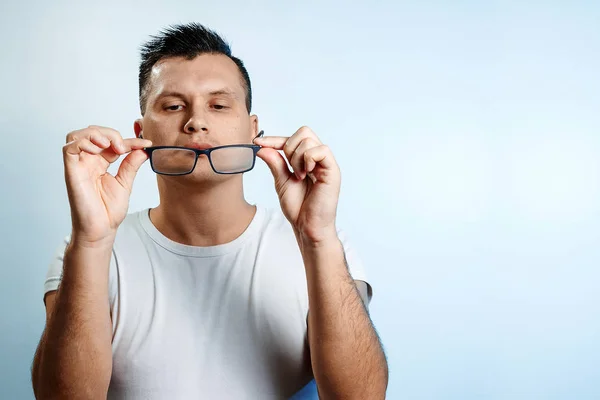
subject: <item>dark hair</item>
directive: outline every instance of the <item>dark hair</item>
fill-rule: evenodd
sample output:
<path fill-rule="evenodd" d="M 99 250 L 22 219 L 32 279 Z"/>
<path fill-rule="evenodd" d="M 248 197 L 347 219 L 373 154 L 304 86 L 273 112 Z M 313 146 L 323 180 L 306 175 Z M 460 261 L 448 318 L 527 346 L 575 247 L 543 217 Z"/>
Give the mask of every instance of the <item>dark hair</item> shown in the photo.
<path fill-rule="evenodd" d="M 151 40 L 141 46 L 141 61 L 139 69 L 139 97 L 141 113 L 145 113 L 148 94 L 149 79 L 153 66 L 162 59 L 173 57 L 184 57 L 191 60 L 202 54 L 221 54 L 225 55 L 235 62 L 243 78 L 243 86 L 246 92 L 246 97 L 245 101 L 247 110 L 250 114 L 252 103 L 251 85 L 249 75 L 242 61 L 232 55 L 229 44 L 215 32 L 198 23 L 191 23 L 183 25 L 173 25 L 162 31 L 159 35 L 151 36 Z"/>

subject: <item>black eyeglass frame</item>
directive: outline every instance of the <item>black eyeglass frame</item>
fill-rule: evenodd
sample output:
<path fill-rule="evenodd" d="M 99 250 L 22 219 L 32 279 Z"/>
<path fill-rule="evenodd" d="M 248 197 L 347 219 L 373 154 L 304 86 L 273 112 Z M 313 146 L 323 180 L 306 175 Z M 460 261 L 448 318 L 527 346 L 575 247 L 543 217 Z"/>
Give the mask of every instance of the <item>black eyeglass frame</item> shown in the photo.
<path fill-rule="evenodd" d="M 171 176 L 181 176 L 191 174 L 195 169 L 199 155 L 206 155 L 213 171 L 218 174 L 229 175 L 238 174 L 248 172 L 254 168 L 256 161 L 256 153 L 263 147 L 255 144 L 233 144 L 231 145 L 227 145 L 219 146 L 207 149 L 199 149 L 177 146 L 155 146 L 143 148 L 148 156 L 152 170 L 157 174 Z M 161 149 L 178 149 L 192 151 L 195 153 L 195 157 L 193 166 L 188 172 L 180 173 L 172 173 L 158 172 L 154 167 L 152 155 L 155 150 L 159 150 Z M 211 154 L 215 150 L 223 149 L 225 148 L 251 148 L 253 151 L 253 158 L 252 165 L 248 168 L 242 171 L 232 172 L 221 172 L 217 171 L 213 164 Z M 261 130 L 257 136 L 252 140 L 264 136 L 264 130 Z"/>

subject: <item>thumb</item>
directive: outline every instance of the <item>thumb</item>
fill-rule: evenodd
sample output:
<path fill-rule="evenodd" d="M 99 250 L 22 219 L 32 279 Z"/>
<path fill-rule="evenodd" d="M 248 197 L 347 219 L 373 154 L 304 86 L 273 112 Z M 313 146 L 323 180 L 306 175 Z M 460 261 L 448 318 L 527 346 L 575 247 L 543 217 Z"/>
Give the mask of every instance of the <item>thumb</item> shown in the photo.
<path fill-rule="evenodd" d="M 120 165 L 118 172 L 114 178 L 125 188 L 131 191 L 133 184 L 134 179 L 141 165 L 146 161 L 148 157 L 144 150 L 132 150 L 124 159 Z"/>
<path fill-rule="evenodd" d="M 262 148 L 256 155 L 263 160 L 268 166 L 275 179 L 276 186 L 280 183 L 284 182 L 291 177 L 291 173 L 284 158 L 278 151 L 271 148 Z"/>

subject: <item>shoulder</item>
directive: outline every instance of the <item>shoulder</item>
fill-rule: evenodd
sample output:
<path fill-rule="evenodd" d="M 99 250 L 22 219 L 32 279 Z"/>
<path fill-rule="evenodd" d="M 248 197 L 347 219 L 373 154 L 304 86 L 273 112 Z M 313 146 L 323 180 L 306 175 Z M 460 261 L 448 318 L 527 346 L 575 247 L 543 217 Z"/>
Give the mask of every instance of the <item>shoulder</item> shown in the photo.
<path fill-rule="evenodd" d="M 147 208 L 141 210 L 129 212 L 119 227 L 119 229 L 129 229 L 138 227 L 143 223 L 144 218 L 149 218 L 148 215 L 149 209 Z"/>
<path fill-rule="evenodd" d="M 274 233 L 284 235 L 291 235 L 295 238 L 293 229 L 290 223 L 285 216 L 280 208 L 276 207 L 266 207 L 258 205 L 257 206 L 262 215 L 260 224 L 262 232 Z M 337 227 L 337 233 L 338 237 L 346 249 L 351 247 L 352 240 L 344 229 Z"/>
<path fill-rule="evenodd" d="M 296 240 L 292 226 L 285 216 L 280 208 L 268 207 L 262 207 L 257 205 L 260 223 L 259 224 L 260 236 L 279 240 L 288 241 L 292 240 L 295 244 Z"/>
<path fill-rule="evenodd" d="M 128 213 L 123 221 L 119 226 L 117 232 L 117 236 L 115 242 L 121 241 L 126 238 L 131 238 L 131 236 L 138 236 L 144 232 L 146 223 L 150 221 L 149 220 L 148 213 L 149 209 L 142 209 L 144 210 L 135 211 Z"/>
<path fill-rule="evenodd" d="M 265 207 L 257 204 L 258 212 L 262 213 L 263 227 L 267 227 L 277 229 L 290 229 L 291 231 L 291 226 L 280 208 L 272 207 Z"/>

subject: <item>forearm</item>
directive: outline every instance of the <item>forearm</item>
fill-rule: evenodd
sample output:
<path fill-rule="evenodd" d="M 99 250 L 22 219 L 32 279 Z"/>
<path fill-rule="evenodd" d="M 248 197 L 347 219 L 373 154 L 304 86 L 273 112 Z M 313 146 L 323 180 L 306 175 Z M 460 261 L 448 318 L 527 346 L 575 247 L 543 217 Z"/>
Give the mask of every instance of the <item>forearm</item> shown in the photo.
<path fill-rule="evenodd" d="M 108 273 L 112 247 L 94 248 L 83 248 L 72 242 L 65 253 L 62 278 L 52 313 L 48 318 L 45 330 L 36 353 L 32 375 L 34 391 L 37 398 L 106 398 L 112 367 L 111 337 L 112 333 L 108 292 Z"/>
<path fill-rule="evenodd" d="M 315 246 L 299 239 L 306 270 L 309 299 L 309 315 L 308 319 L 310 352 L 314 374 L 321 398 L 376 399 L 385 397 L 388 375 L 386 359 L 379 339 L 353 280 L 348 271 L 342 245 L 336 237 L 330 241 Z"/>

